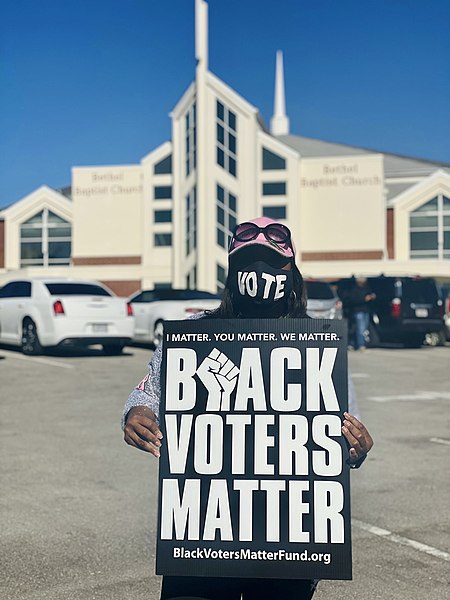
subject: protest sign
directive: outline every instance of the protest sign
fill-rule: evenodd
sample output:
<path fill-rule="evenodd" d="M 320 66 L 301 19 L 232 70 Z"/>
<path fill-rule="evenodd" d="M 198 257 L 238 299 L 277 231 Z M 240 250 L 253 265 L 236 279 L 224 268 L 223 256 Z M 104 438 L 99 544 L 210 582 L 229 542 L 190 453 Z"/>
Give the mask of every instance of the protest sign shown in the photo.
<path fill-rule="evenodd" d="M 160 460 L 157 550 L 157 573 L 167 575 L 237 577 L 351 579 L 351 552 L 348 450 L 341 428 L 348 395 L 346 322 L 334 320 L 308 319 L 201 319 L 166 322 L 164 332 L 160 426 L 164 436 Z"/>

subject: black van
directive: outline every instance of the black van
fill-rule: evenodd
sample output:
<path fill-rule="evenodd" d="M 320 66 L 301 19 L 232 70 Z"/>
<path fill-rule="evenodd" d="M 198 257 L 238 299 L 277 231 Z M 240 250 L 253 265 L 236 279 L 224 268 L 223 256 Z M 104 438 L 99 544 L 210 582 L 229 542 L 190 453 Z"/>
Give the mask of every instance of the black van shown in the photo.
<path fill-rule="evenodd" d="M 376 299 L 370 303 L 371 315 L 367 339 L 367 346 L 375 346 L 382 342 L 399 342 L 409 347 L 417 347 L 421 346 L 427 333 L 435 332 L 440 333 L 443 329 L 443 304 L 434 278 L 417 277 L 376 276 L 378 277 L 367 277 L 367 284 L 371 291 L 376 295 Z M 346 292 L 355 282 L 354 278 L 340 279 L 337 283 L 337 292 L 343 303 L 345 317 L 346 313 L 345 299 Z"/>

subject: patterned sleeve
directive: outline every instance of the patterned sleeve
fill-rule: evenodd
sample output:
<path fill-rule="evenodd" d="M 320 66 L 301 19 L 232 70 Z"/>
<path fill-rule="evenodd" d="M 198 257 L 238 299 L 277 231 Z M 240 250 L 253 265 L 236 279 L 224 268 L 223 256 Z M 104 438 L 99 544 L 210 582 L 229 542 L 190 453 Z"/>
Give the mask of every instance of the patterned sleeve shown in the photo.
<path fill-rule="evenodd" d="M 152 410 L 155 414 L 159 423 L 159 409 L 161 393 L 160 377 L 162 358 L 162 341 L 157 347 L 148 366 L 148 373 L 130 394 L 124 408 L 122 416 L 122 429 L 124 428 L 127 415 L 132 408 L 138 406 L 146 406 Z M 204 318 L 205 312 L 199 312 L 187 318 L 194 320 Z"/>
<path fill-rule="evenodd" d="M 138 406 L 148 406 L 155 414 L 158 421 L 159 419 L 159 407 L 161 390 L 160 383 L 160 377 L 162 354 L 162 342 L 156 349 L 148 366 L 148 373 L 130 394 L 124 408 L 122 418 L 122 429 L 125 425 L 126 417 L 131 408 Z"/>

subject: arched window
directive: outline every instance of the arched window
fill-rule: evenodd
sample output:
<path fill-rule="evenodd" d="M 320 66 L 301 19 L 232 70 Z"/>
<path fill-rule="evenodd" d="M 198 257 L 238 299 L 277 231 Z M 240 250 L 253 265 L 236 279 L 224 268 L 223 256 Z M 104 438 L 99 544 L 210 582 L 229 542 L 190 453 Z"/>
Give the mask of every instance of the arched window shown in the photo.
<path fill-rule="evenodd" d="M 440 194 L 419 207 L 414 211 L 410 213 L 410 257 L 413 259 L 450 259 L 450 199 L 444 195 Z"/>
<path fill-rule="evenodd" d="M 71 223 L 63 219 L 45 207 L 44 209 L 20 225 L 20 245 L 21 267 L 32 266 L 42 266 L 46 267 L 54 265 L 69 265 L 71 257 Z"/>

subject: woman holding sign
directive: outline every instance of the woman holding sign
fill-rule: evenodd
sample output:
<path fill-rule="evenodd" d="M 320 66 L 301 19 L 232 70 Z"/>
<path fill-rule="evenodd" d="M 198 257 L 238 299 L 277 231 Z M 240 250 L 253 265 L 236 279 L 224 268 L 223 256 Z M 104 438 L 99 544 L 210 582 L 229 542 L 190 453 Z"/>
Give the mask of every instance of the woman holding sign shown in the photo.
<path fill-rule="evenodd" d="M 203 313 L 192 318 L 203 319 L 308 318 L 306 312 L 306 292 L 302 276 L 295 262 L 295 250 L 290 231 L 285 225 L 265 217 L 260 217 L 237 226 L 230 241 L 228 278 L 219 308 L 207 314 Z M 245 600 L 279 600 L 309 600 L 314 594 L 315 582 L 310 580 L 255 578 L 215 577 L 186 577 L 164 576 L 160 600 L 168 600 L 172 598 L 192 598 L 215 600 Z M 156 350 L 149 365 L 149 373 L 131 394 L 125 406 L 123 423 L 125 440 L 128 444 L 158 457 L 163 435 L 159 428 L 160 378 L 162 350 L 160 345 Z M 349 412 L 344 413 L 342 428 L 349 449 L 347 463 L 350 468 L 359 468 L 374 443 L 366 428 L 354 415 L 356 408 L 351 384 L 349 390 Z"/>

